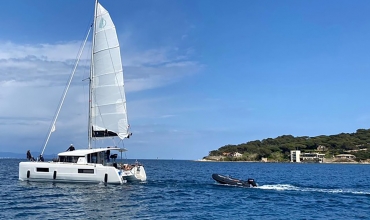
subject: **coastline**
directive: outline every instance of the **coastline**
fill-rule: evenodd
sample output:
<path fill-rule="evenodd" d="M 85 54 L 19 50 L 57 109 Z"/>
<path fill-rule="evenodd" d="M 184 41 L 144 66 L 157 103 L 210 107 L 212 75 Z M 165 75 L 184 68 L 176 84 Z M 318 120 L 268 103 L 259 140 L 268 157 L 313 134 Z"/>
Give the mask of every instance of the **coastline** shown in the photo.
<path fill-rule="evenodd" d="M 246 163 L 286 163 L 299 164 L 303 164 L 314 163 L 312 162 L 300 162 L 300 163 L 285 161 L 287 162 L 271 161 L 221 161 L 213 160 L 201 159 L 193 160 L 193 161 L 198 162 L 232 162 L 241 163 L 239 162 Z M 320 163 L 313 162 L 316 164 L 370 164 L 370 162 L 359 162 L 353 161 L 341 162 L 332 161 L 328 162 L 324 162 Z"/>

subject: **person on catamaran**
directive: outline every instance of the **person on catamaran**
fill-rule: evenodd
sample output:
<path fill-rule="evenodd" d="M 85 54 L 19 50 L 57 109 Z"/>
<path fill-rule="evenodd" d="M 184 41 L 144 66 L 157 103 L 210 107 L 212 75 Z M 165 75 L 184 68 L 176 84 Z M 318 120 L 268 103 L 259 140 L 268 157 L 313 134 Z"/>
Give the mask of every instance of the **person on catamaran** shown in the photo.
<path fill-rule="evenodd" d="M 69 148 L 68 147 L 67 151 L 74 151 L 75 149 L 72 143 Z"/>
<path fill-rule="evenodd" d="M 27 152 L 27 159 L 31 161 L 34 161 L 34 159 L 31 154 L 29 149 Z"/>
<path fill-rule="evenodd" d="M 39 161 L 44 162 L 43 154 L 42 156 L 40 153 L 39 160 Z"/>
<path fill-rule="evenodd" d="M 110 162 L 110 150 L 107 150 L 106 153 L 107 161 Z"/>

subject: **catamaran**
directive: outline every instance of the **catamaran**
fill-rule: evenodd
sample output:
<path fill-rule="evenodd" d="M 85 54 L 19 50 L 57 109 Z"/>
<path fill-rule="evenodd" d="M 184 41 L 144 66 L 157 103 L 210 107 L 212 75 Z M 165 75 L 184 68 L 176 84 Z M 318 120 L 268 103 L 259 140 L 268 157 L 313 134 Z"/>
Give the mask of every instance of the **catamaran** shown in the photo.
<path fill-rule="evenodd" d="M 102 139 L 109 139 L 118 138 L 120 142 L 131 136 L 127 117 L 126 102 L 124 87 L 123 71 L 119 44 L 115 27 L 107 10 L 96 0 L 95 4 L 94 21 L 83 43 L 83 48 L 87 42 L 91 29 L 93 29 L 91 62 L 89 82 L 89 101 L 88 140 L 88 147 L 85 149 L 77 149 L 59 153 L 55 160 L 48 162 L 43 161 L 43 155 L 50 137 L 55 130 L 57 119 L 63 104 L 75 72 L 83 49 L 80 50 L 77 61 L 64 93 L 44 146 L 39 158 L 35 161 L 19 162 L 19 180 L 40 181 L 77 182 L 100 182 L 112 184 L 122 184 L 128 181 L 146 181 L 146 173 L 143 165 L 139 163 L 131 164 L 125 164 L 116 162 L 117 154 L 111 153 L 116 151 L 122 154 L 127 149 L 114 146 L 110 147 L 97 148 L 93 146 L 96 141 Z"/>

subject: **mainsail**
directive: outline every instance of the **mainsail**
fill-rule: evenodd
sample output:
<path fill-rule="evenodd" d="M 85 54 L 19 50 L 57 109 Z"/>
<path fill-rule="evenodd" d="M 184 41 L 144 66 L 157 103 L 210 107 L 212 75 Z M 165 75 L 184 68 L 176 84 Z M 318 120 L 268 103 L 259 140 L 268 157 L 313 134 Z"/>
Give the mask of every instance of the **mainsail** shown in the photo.
<path fill-rule="evenodd" d="M 120 53 L 120 49 L 115 27 L 107 10 L 98 3 L 97 5 L 95 22 L 93 46 L 91 82 L 91 92 L 90 129 L 93 129 L 90 133 L 92 137 L 102 137 L 117 136 L 122 139 L 127 138 L 129 126 L 127 121 L 126 100 L 124 90 L 123 72 Z"/>

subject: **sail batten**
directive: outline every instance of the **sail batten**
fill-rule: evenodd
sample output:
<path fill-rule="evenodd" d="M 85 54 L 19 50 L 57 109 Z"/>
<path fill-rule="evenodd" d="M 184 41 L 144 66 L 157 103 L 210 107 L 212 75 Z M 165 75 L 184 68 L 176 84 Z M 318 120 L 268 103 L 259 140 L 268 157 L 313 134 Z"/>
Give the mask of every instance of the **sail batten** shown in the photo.
<path fill-rule="evenodd" d="M 105 10 L 98 2 L 97 9 L 97 13 L 95 21 L 94 42 L 92 64 L 91 91 L 92 95 L 91 100 L 91 133 L 92 137 L 106 137 L 117 136 L 122 139 L 128 136 L 128 131 L 129 127 L 127 119 L 126 100 L 124 90 L 124 86 L 123 71 L 120 52 L 120 49 L 115 27 L 107 10 Z"/>
<path fill-rule="evenodd" d="M 112 48 L 108 48 L 98 51 L 94 52 L 94 54 L 98 53 L 102 51 L 111 49 L 115 48 L 115 47 L 111 47 Z M 119 48 L 119 45 L 117 46 L 116 47 L 117 48 Z"/>

